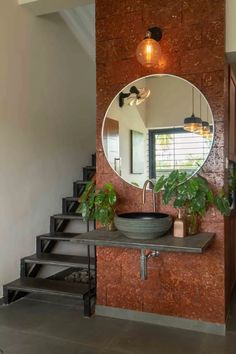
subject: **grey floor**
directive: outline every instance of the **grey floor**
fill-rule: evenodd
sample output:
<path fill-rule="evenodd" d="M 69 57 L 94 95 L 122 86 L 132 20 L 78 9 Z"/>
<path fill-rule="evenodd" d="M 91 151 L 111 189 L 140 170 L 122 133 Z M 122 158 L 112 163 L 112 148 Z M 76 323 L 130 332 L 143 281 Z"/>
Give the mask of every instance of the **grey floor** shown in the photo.
<path fill-rule="evenodd" d="M 163 327 L 121 320 L 98 317 L 88 319 L 82 318 L 81 308 L 72 301 L 62 305 L 58 299 L 44 298 L 27 297 L 9 305 L 0 307 L 0 347 L 4 354 L 93 354 L 104 354 L 133 353 L 138 354 L 142 353 L 169 354 L 236 354 L 236 295 L 229 322 L 229 330 L 225 337 Z"/>

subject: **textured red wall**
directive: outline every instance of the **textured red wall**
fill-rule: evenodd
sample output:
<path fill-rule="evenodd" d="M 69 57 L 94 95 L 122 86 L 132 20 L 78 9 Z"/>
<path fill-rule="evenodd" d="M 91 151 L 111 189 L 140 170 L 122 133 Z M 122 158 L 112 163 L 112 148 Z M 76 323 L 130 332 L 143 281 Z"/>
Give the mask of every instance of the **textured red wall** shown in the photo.
<path fill-rule="evenodd" d="M 153 73 L 165 73 L 174 74 L 185 78 L 198 87 L 207 98 L 212 108 L 215 121 L 216 133 L 213 149 L 202 171 L 205 177 L 218 189 L 222 187 L 224 179 L 224 39 L 225 14 L 224 0 L 115 0 L 98 0 L 96 5 L 97 67 L 97 186 L 109 181 L 114 184 L 119 196 L 119 210 L 142 210 L 141 190 L 127 184 L 111 170 L 104 156 L 101 141 L 101 128 L 104 115 L 112 98 L 128 83 L 142 76 Z M 215 322 L 223 323 L 225 319 L 224 260 L 224 218 L 212 208 L 202 222 L 202 230 L 216 232 L 216 239 L 212 247 L 202 255 L 164 253 L 157 259 L 150 259 L 148 269 L 148 280 L 140 281 L 139 254 L 137 250 L 106 248 L 97 248 L 97 304 L 104 305 Z M 149 70 L 138 64 L 135 58 L 135 48 L 150 26 L 160 26 L 164 31 L 161 43 L 163 57 L 159 67 Z M 160 206 L 160 210 L 167 210 L 173 214 L 175 210 Z M 150 204 L 145 206 L 146 211 L 150 208 Z"/>

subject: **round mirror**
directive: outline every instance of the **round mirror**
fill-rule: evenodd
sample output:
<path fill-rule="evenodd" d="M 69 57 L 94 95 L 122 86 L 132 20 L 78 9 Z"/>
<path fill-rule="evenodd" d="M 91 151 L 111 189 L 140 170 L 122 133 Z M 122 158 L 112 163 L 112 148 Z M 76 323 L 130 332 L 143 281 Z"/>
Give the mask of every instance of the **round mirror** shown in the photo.
<path fill-rule="evenodd" d="M 102 139 L 104 151 L 107 159 L 114 171 L 130 184 L 142 188 L 146 179 L 157 179 L 162 175 L 167 175 L 174 170 L 186 171 L 190 176 L 196 173 L 202 166 L 210 153 L 214 136 L 214 125 L 212 111 L 206 99 L 198 89 L 186 80 L 172 75 L 162 75 L 158 74 L 144 77 L 130 83 L 119 92 L 112 101 L 105 115 L 102 131 Z"/>

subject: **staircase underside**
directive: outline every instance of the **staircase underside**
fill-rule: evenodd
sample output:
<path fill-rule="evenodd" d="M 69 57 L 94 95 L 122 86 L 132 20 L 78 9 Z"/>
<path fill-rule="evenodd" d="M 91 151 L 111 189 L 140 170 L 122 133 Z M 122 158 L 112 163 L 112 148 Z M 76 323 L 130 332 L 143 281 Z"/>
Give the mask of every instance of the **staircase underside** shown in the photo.
<path fill-rule="evenodd" d="M 91 246 L 87 246 L 87 252 L 84 256 L 85 249 L 82 250 L 83 254 L 80 254 L 81 250 L 75 250 L 77 255 L 57 254 L 52 252 L 57 243 L 71 242 L 78 233 L 72 233 L 66 232 L 66 228 L 69 222 L 76 220 L 77 222 L 85 224 L 88 232 L 90 225 L 89 220 L 85 222 L 78 211 L 79 203 L 79 196 L 82 194 L 88 180 L 92 178 L 96 171 L 94 164 L 96 160 L 94 154 L 92 157 L 92 166 L 83 167 L 83 181 L 75 181 L 73 184 L 73 196 L 62 198 L 62 213 L 54 215 L 50 217 L 50 233 L 40 235 L 36 237 L 36 254 L 25 257 L 21 259 L 21 277 L 3 286 L 4 296 L 4 302 L 8 304 L 30 293 L 36 293 L 48 295 L 55 295 L 63 297 L 72 297 L 84 302 L 84 316 L 90 316 L 93 311 L 91 307 L 94 302 L 96 290 L 94 276 L 96 263 L 93 255 L 95 249 L 91 250 Z M 39 272 L 44 266 L 56 267 L 60 267 L 54 275 L 48 276 L 48 278 L 41 278 Z"/>

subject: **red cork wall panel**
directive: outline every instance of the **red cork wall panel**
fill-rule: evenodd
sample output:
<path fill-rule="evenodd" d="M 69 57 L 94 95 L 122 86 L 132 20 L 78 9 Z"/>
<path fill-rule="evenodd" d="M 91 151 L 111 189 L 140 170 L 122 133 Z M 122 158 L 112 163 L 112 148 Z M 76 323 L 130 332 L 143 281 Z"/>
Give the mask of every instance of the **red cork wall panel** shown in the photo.
<path fill-rule="evenodd" d="M 174 74 L 185 78 L 198 87 L 207 98 L 212 108 L 215 121 L 216 134 L 213 149 L 202 171 L 203 175 L 219 190 L 224 182 L 224 22 L 225 15 L 224 0 L 105 0 L 98 0 L 96 4 L 97 66 L 97 181 L 98 187 L 108 181 L 114 184 L 119 197 L 118 211 L 131 211 L 147 210 L 151 209 L 151 200 L 143 207 L 141 201 L 141 190 L 127 184 L 112 171 L 104 156 L 101 140 L 101 130 L 103 118 L 110 102 L 122 87 L 139 77 L 153 73 L 165 73 Z M 202 230 L 216 232 L 216 239 L 212 247 L 202 255 L 164 253 L 157 259 L 151 259 L 148 266 L 148 280 L 140 281 L 139 252 L 135 250 L 108 248 L 97 248 L 97 304 L 116 307 L 221 323 L 225 323 L 224 256 L 224 218 L 214 209 L 210 209 L 202 223 Z M 160 26 L 163 30 L 163 37 L 161 41 L 162 57 L 159 66 L 151 69 L 144 68 L 135 59 L 135 49 L 147 30 L 150 26 Z M 159 200 L 159 208 L 174 215 L 175 211 L 170 207 L 163 207 Z"/>

